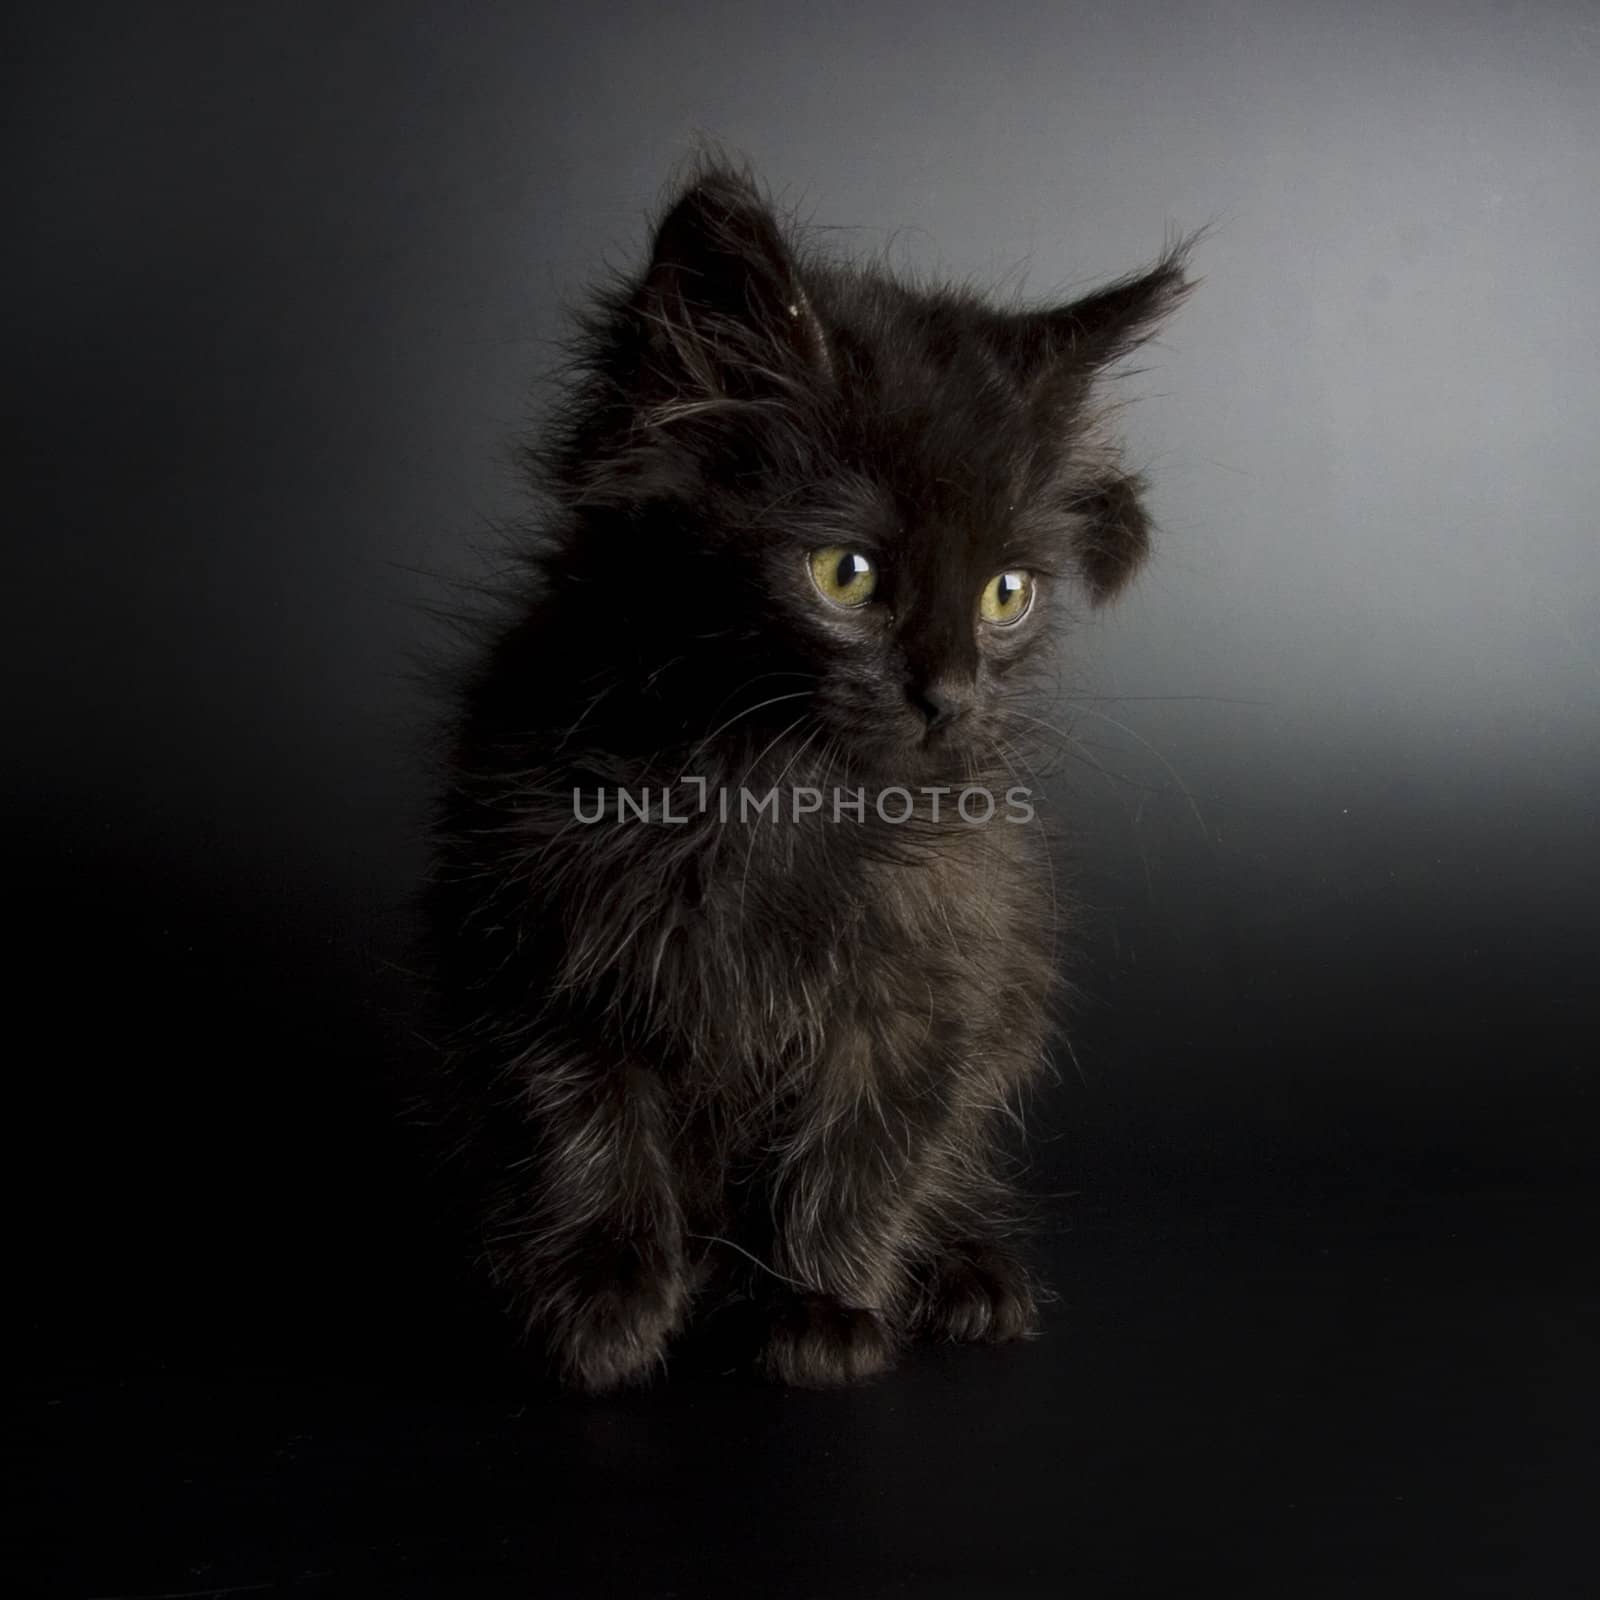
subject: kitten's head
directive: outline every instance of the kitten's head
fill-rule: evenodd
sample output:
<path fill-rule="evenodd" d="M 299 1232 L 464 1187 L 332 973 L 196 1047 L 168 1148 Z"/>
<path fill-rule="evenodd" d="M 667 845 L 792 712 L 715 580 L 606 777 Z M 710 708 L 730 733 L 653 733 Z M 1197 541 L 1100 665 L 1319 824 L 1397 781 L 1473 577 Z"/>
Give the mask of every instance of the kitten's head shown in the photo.
<path fill-rule="evenodd" d="M 1004 310 L 963 289 L 913 287 L 876 271 L 823 262 L 803 252 L 746 180 L 720 169 L 700 175 L 659 222 L 648 269 L 611 298 L 589 328 L 588 380 L 553 459 L 558 490 L 579 513 L 548 574 L 563 609 L 604 630 L 620 670 L 659 698 L 658 717 L 701 737 L 724 724 L 743 737 L 831 749 L 855 769 L 924 771 L 986 755 L 1052 625 L 1075 595 L 1097 605 L 1124 587 L 1149 544 L 1139 485 L 1096 424 L 1092 388 L 1105 367 L 1148 335 L 1186 290 L 1181 251 L 1171 251 L 1150 270 L 1062 306 Z"/>

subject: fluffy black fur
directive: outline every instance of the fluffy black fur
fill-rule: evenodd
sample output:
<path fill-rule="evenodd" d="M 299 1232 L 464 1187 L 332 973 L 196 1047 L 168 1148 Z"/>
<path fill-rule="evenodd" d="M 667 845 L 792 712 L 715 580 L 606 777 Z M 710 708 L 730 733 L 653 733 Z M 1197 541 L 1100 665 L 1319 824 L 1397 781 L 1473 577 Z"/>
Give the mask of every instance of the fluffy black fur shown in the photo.
<path fill-rule="evenodd" d="M 1000 798 L 1025 784 L 1027 673 L 1076 595 L 1099 603 L 1125 584 L 1149 542 L 1138 490 L 1095 418 L 1095 378 L 1153 329 L 1186 289 L 1182 253 L 1072 304 L 1026 311 L 820 259 L 739 173 L 704 167 L 664 211 L 646 270 L 601 296 L 582 333 L 579 377 L 565 412 L 529 460 L 547 504 L 513 608 L 461 689 L 429 898 L 446 1017 L 450 1100 L 468 1119 L 458 1149 L 477 1183 L 485 1260 L 528 1330 L 572 1382 L 595 1391 L 647 1378 L 713 1283 L 735 1283 L 761 1306 L 764 1369 L 798 1385 L 844 1383 L 884 1369 L 910 1334 L 1004 1341 L 1034 1328 L 1034 1293 L 1008 1241 L 1013 1214 L 996 1132 L 1045 1050 L 1057 918 L 1042 840 L 1002 798 L 993 821 L 974 826 L 924 791 L 981 784 Z M 825 546 L 864 553 L 879 574 L 870 602 L 841 610 L 811 581 L 808 554 Z M 983 621 L 978 598 L 992 576 L 1033 574 L 1033 609 L 1014 627 Z M 920 792 L 909 822 L 885 822 L 876 802 L 889 785 Z M 617 788 L 651 793 L 651 821 L 617 820 Z M 776 789 L 781 807 L 741 817 L 737 794 Z M 833 815 L 832 795 L 860 789 L 865 813 Z M 822 810 L 794 817 L 794 789 L 820 790 Z"/>

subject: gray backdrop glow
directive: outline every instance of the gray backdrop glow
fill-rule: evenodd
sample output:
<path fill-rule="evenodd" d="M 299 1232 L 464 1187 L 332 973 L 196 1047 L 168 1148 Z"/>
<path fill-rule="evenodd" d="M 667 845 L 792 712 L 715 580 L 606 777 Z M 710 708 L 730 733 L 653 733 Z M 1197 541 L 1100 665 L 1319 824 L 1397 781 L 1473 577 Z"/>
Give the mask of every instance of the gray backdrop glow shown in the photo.
<path fill-rule="evenodd" d="M 1090 749 L 1061 776 L 1093 920 L 1087 984 L 1105 997 L 1137 966 L 1146 998 L 1167 1008 L 1166 1048 L 1117 1063 L 1117 1095 L 1260 1100 L 1260 1080 L 1232 1084 L 1219 1039 L 1300 1018 L 1308 1031 L 1428 1031 L 1442 1010 L 1571 1022 L 1589 1002 L 1600 768 L 1599 452 L 1600 17 L 1586 4 L 781 5 L 739 4 L 199 9 L 182 27 L 149 28 L 141 14 L 19 19 L 8 55 L 11 255 L 4 311 L 23 417 L 11 437 L 36 511 L 12 532 L 6 600 L 16 795 L 52 828 L 93 830 L 277 883 L 354 942 L 417 873 L 416 698 L 405 675 L 431 573 L 471 574 L 470 541 L 514 504 L 503 448 L 534 409 L 562 312 L 602 263 L 633 260 L 664 180 L 702 134 L 722 140 L 847 249 L 1043 294 L 1123 271 L 1153 255 L 1169 227 L 1214 224 L 1197 260 L 1206 283 L 1122 390 L 1134 459 L 1150 470 L 1163 534 L 1156 563 L 1131 597 L 1072 641 L 1067 677 L 1086 709 L 1058 708 Z M 1198 1076 L 1176 1038 L 1211 1042 Z"/>

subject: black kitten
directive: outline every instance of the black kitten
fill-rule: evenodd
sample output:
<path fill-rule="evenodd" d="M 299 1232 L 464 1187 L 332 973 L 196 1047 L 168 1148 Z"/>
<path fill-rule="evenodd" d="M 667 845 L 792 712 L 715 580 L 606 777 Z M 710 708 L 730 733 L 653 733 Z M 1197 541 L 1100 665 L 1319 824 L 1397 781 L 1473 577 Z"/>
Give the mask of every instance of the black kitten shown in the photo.
<path fill-rule="evenodd" d="M 524 589 L 462 692 L 430 902 L 450 1027 L 451 1098 L 470 1118 L 460 1147 L 481 1183 L 483 1247 L 494 1276 L 570 1380 L 596 1390 L 649 1377 L 711 1283 L 737 1282 L 762 1308 L 765 1369 L 795 1384 L 846 1382 L 886 1368 L 908 1334 L 1010 1340 L 1035 1325 L 1030 1283 L 1007 1242 L 1013 1208 L 998 1170 L 997 1122 L 1042 1061 L 1054 970 L 1052 888 L 1021 763 L 1026 673 L 1075 595 L 1100 602 L 1126 582 L 1148 544 L 1138 487 L 1093 421 L 1094 379 L 1151 330 L 1185 291 L 1181 255 L 1066 306 L 1006 311 L 962 290 L 918 288 L 805 253 L 743 178 L 705 170 L 665 213 L 645 272 L 604 297 L 583 328 L 579 386 L 551 440 L 529 458 L 549 502 Z"/>

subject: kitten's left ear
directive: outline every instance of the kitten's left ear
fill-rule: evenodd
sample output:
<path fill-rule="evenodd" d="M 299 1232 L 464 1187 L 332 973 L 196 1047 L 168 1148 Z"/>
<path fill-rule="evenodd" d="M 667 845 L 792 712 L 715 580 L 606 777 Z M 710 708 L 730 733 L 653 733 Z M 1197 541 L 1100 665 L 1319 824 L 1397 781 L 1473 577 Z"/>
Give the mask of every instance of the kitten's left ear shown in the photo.
<path fill-rule="evenodd" d="M 681 194 L 657 227 L 651 261 L 637 300 L 647 320 L 660 374 L 681 389 L 687 387 L 707 398 L 725 395 L 744 397 L 767 386 L 827 375 L 831 368 L 827 339 L 804 287 L 799 267 L 775 217 L 748 181 L 725 169 L 704 173 Z"/>

